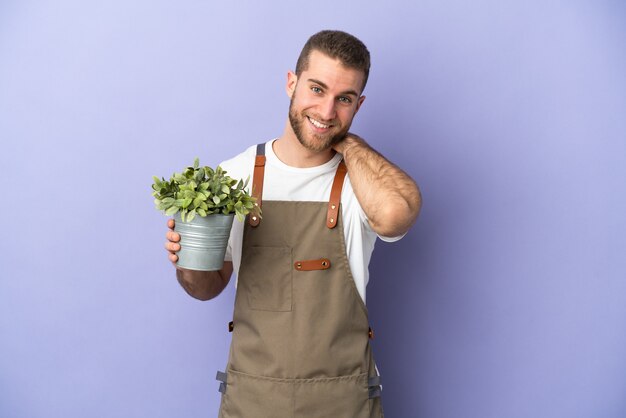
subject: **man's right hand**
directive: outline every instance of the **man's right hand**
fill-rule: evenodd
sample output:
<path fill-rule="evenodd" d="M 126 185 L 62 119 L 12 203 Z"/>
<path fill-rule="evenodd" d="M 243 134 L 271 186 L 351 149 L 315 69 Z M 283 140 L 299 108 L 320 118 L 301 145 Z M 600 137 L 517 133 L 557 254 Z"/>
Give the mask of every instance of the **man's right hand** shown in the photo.
<path fill-rule="evenodd" d="M 169 230 L 166 234 L 165 248 L 168 252 L 168 258 L 174 265 L 176 269 L 176 276 L 180 284 L 190 296 L 202 300 L 208 300 L 213 298 L 223 291 L 229 281 L 233 271 L 233 263 L 230 261 L 225 261 L 221 270 L 217 271 L 203 271 L 191 270 L 179 267 L 176 263 L 178 260 L 177 252 L 181 249 L 180 241 L 181 239 L 180 234 L 174 231 L 175 223 L 174 219 L 168 219 L 167 224 Z"/>
<path fill-rule="evenodd" d="M 180 241 L 180 234 L 174 231 L 175 223 L 174 219 L 168 219 L 167 225 L 170 230 L 166 233 L 166 237 L 165 248 L 168 252 L 168 257 L 171 262 L 175 264 L 178 260 L 178 257 L 176 253 L 180 250 L 181 246 L 179 243 Z"/>

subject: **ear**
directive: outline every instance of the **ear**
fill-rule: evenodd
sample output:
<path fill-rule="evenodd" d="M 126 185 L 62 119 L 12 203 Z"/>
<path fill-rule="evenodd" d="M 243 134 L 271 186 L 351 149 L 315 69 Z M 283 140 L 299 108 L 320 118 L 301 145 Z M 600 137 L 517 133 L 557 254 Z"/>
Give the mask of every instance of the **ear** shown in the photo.
<path fill-rule="evenodd" d="M 357 107 L 356 105 L 355 116 L 356 114 L 360 108 L 362 104 L 366 98 L 366 96 L 360 96 L 357 101 Z"/>
<path fill-rule="evenodd" d="M 298 78 L 296 74 L 292 71 L 288 71 L 287 76 L 286 91 L 289 98 L 291 98 L 292 97 L 296 87 Z"/>

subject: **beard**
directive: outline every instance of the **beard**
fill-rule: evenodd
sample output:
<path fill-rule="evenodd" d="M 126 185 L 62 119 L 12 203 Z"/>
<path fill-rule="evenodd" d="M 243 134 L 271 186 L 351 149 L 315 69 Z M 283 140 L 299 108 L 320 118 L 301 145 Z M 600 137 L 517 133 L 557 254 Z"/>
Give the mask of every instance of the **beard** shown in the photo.
<path fill-rule="evenodd" d="M 304 124 L 309 122 L 307 117 L 303 112 L 299 113 L 294 107 L 295 91 L 291 99 L 289 109 L 289 120 L 296 137 L 302 146 L 311 151 L 318 152 L 324 151 L 343 140 L 348 132 L 349 125 L 334 132 L 332 130 L 325 134 L 310 133 L 311 137 L 306 137 Z"/>

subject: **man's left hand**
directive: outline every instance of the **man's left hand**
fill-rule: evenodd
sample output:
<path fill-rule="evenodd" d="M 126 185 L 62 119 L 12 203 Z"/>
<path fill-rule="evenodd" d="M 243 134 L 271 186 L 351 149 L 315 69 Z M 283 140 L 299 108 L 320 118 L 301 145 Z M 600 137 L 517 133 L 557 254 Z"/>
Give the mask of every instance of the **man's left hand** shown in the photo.
<path fill-rule="evenodd" d="M 364 142 L 364 140 L 357 135 L 349 132 L 342 140 L 332 146 L 333 149 L 337 152 L 345 155 L 346 149 L 358 142 Z"/>

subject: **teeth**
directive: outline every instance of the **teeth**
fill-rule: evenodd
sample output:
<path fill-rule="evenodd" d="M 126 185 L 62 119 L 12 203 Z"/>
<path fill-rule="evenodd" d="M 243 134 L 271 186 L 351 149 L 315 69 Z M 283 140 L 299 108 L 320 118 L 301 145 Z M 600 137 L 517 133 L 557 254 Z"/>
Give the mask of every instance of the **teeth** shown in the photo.
<path fill-rule="evenodd" d="M 312 124 L 316 127 L 321 129 L 325 129 L 330 127 L 330 125 L 326 125 L 313 119 L 309 117 L 308 118 Z"/>

